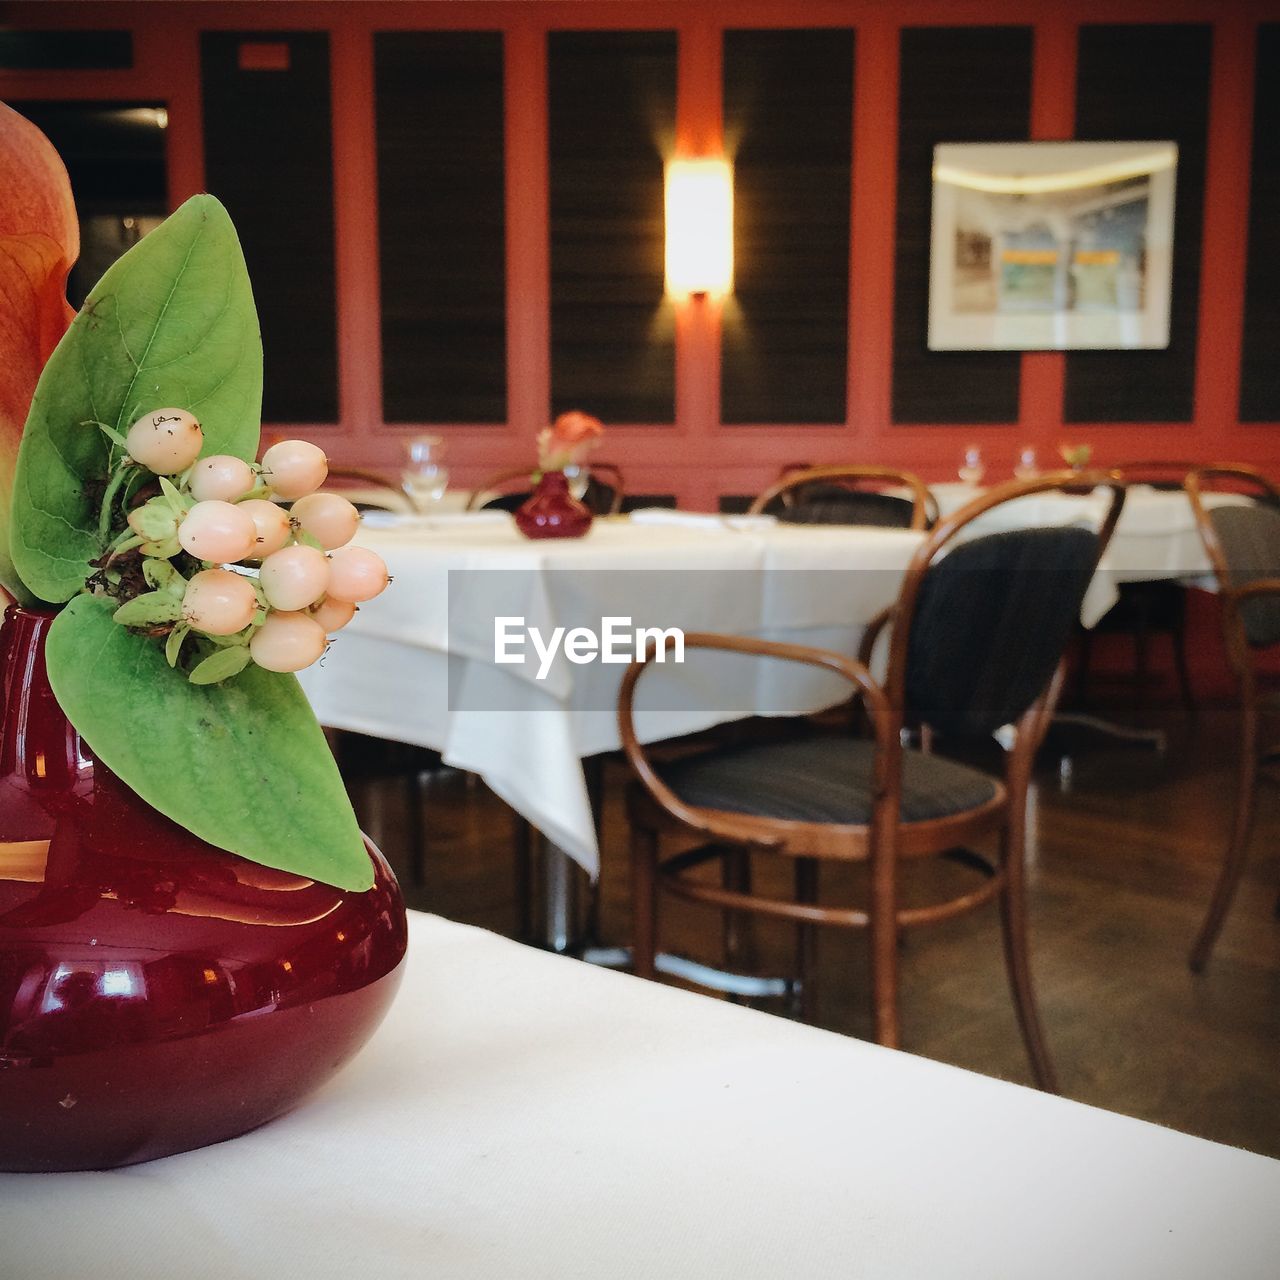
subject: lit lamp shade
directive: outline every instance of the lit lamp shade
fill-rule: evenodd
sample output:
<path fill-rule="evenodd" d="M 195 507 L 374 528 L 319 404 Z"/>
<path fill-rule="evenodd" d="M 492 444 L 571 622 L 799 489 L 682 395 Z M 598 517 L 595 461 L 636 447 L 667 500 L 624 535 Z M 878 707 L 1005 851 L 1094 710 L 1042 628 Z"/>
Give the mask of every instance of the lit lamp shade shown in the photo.
<path fill-rule="evenodd" d="M 720 159 L 669 160 L 666 169 L 665 202 L 666 234 L 666 291 L 679 299 L 701 294 L 721 298 L 731 292 L 733 283 L 733 174 L 730 162 Z"/>

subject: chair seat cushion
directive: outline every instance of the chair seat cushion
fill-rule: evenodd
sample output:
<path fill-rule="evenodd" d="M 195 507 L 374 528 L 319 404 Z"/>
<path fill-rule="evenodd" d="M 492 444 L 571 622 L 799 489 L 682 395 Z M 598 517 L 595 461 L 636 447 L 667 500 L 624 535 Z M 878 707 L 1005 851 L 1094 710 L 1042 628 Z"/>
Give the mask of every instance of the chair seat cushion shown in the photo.
<path fill-rule="evenodd" d="M 870 741 L 838 737 L 814 736 L 797 740 L 732 748 L 681 760 L 660 770 L 663 779 L 682 800 L 692 805 L 767 818 L 804 822 L 864 825 L 870 822 L 872 810 L 871 784 L 873 745 Z M 904 750 L 901 820 L 913 822 L 942 817 L 982 806 L 996 795 L 996 783 L 984 773 L 936 755 Z"/>

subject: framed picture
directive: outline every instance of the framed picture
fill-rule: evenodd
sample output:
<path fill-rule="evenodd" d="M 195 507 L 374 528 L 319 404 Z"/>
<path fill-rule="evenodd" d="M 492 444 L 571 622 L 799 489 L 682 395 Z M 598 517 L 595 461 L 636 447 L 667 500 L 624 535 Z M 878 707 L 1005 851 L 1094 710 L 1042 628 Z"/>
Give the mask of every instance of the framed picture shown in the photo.
<path fill-rule="evenodd" d="M 932 350 L 1138 349 L 1168 347 L 1177 145 L 1170 141 L 938 144 L 934 150 L 928 346 Z"/>

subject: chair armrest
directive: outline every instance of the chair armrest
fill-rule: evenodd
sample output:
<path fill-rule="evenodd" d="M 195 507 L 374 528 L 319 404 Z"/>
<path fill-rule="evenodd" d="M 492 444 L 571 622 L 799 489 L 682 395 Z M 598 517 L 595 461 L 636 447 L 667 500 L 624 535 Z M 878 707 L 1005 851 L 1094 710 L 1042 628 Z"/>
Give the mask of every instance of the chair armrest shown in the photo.
<path fill-rule="evenodd" d="M 1231 587 L 1229 594 L 1237 602 L 1268 595 L 1280 594 L 1280 578 L 1267 578 L 1254 580 L 1239 587 Z"/>
<path fill-rule="evenodd" d="M 875 646 L 885 626 L 891 621 L 894 611 L 894 606 L 890 605 L 885 608 L 868 623 L 859 646 L 858 657 L 858 662 L 869 669 Z"/>
<path fill-rule="evenodd" d="M 849 680 L 864 702 L 876 741 L 876 788 L 887 786 L 885 754 L 897 741 L 889 700 L 863 663 L 830 650 L 743 637 L 691 632 L 684 635 L 684 649 L 710 649 L 792 661 L 826 669 Z M 632 769 L 655 801 L 676 819 L 703 835 L 764 848 L 777 848 L 782 838 L 764 839 L 750 825 L 725 818 L 717 812 L 686 804 L 665 784 L 652 765 L 634 730 L 634 709 L 635 686 L 657 652 L 657 644 L 651 641 L 643 657 L 632 662 L 623 676 L 619 693 L 618 720 L 622 749 Z M 670 649 L 673 637 L 662 637 L 663 650 Z"/>

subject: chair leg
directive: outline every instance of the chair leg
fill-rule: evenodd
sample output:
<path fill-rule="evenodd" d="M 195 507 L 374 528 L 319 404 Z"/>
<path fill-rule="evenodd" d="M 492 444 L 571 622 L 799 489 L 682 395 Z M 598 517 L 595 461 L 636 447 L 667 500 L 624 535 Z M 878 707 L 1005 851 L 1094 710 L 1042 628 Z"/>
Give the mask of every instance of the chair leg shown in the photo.
<path fill-rule="evenodd" d="M 727 909 L 723 914 L 723 952 L 726 964 L 733 966 L 751 962 L 753 949 L 752 922 L 749 913 Z M 749 852 L 745 849 L 727 851 L 721 861 L 722 883 L 726 890 L 749 894 L 751 890 L 751 866 Z"/>
<path fill-rule="evenodd" d="M 795 966 L 798 995 L 796 1010 L 801 1020 L 807 1023 L 815 1022 L 816 1015 L 816 970 L 817 926 L 801 922 L 795 926 Z M 803 904 L 815 904 L 818 899 L 818 884 L 819 862 L 813 858 L 796 858 L 794 869 L 794 889 L 796 902 Z"/>
<path fill-rule="evenodd" d="M 871 869 L 871 902 L 869 916 L 873 1016 L 876 1042 L 882 1045 L 896 1048 L 899 1044 L 898 987 L 899 960 L 896 909 L 896 870 L 891 863 L 891 851 L 888 857 L 873 855 Z"/>
<path fill-rule="evenodd" d="M 425 880 L 426 838 L 426 827 L 424 815 L 425 798 L 424 773 L 416 770 L 405 776 L 405 797 L 407 809 L 407 829 L 410 847 L 411 881 L 417 887 L 421 887 Z"/>
<path fill-rule="evenodd" d="M 514 884 L 516 898 L 517 924 L 520 939 L 527 942 L 534 938 L 533 868 L 534 848 L 534 833 L 531 823 L 519 813 L 513 813 L 513 855 L 515 867 Z"/>
<path fill-rule="evenodd" d="M 1236 891 L 1242 874 L 1253 817 L 1258 766 L 1257 709 L 1253 696 L 1246 696 L 1242 708 L 1242 735 L 1236 805 L 1232 831 L 1208 911 L 1190 953 L 1189 964 L 1193 972 L 1201 972 L 1206 965 Z"/>
<path fill-rule="evenodd" d="M 1024 795 L 1011 795 L 1009 817 L 1001 838 L 1005 882 L 1000 894 L 1000 908 L 1006 966 L 1019 1023 L 1037 1086 L 1047 1092 L 1058 1093 L 1058 1085 L 1038 1016 L 1031 979 L 1027 939 L 1027 917 L 1025 885 L 1026 799 Z"/>
<path fill-rule="evenodd" d="M 631 841 L 633 971 L 638 976 L 651 979 L 655 977 L 657 910 L 657 863 L 659 848 L 659 840 L 657 831 L 632 826 Z"/>
<path fill-rule="evenodd" d="M 1194 725 L 1198 719 L 1198 709 L 1193 693 L 1186 653 L 1185 636 L 1185 620 L 1180 618 L 1171 633 L 1171 640 L 1175 669 L 1179 685 L 1181 697 L 1188 720 Z"/>

